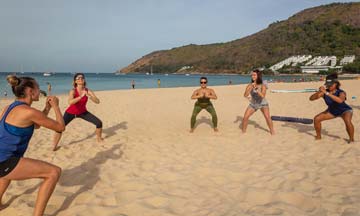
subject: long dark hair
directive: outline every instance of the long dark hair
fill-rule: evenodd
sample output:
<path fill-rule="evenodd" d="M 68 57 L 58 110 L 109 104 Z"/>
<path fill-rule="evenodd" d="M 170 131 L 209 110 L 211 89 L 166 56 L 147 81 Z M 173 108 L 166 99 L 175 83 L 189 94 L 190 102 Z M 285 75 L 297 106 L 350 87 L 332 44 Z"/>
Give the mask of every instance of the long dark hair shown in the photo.
<path fill-rule="evenodd" d="M 84 86 L 86 87 L 85 75 L 82 73 L 76 73 L 73 78 L 73 87 L 76 88 L 77 86 L 76 81 L 76 77 L 81 75 L 82 77 L 83 75 L 84 81 Z"/>
<path fill-rule="evenodd" d="M 256 84 L 262 84 L 263 83 L 262 76 L 262 72 L 260 70 L 256 69 L 251 72 L 253 72 L 257 74 L 257 77 Z M 254 79 L 253 81 L 251 77 L 251 83 L 255 82 L 254 81 Z"/>
<path fill-rule="evenodd" d="M 7 77 L 7 81 L 10 85 L 12 89 L 12 91 L 17 98 L 24 98 L 26 97 L 25 92 L 26 88 L 29 88 L 34 89 L 37 85 L 37 83 L 34 78 L 30 77 L 18 77 L 14 75 L 8 75 Z"/>

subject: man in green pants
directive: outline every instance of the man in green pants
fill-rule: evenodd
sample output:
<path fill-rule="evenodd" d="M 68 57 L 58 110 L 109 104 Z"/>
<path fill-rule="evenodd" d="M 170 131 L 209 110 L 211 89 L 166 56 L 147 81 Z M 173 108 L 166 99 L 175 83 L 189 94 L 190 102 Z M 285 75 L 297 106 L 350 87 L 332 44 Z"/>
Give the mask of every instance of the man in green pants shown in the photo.
<path fill-rule="evenodd" d="M 193 96 L 192 94 L 191 99 L 197 99 L 197 102 L 195 103 L 191 119 L 191 126 L 190 133 L 194 132 L 195 123 L 196 121 L 196 117 L 198 114 L 202 109 L 206 109 L 212 116 L 213 127 L 215 132 L 217 132 L 218 131 L 217 126 L 217 115 L 212 103 L 211 104 L 210 99 L 217 99 L 217 97 L 214 90 L 209 88 L 207 88 L 207 78 L 205 77 L 201 77 L 200 80 L 200 86 L 202 87 L 194 91 Z"/>

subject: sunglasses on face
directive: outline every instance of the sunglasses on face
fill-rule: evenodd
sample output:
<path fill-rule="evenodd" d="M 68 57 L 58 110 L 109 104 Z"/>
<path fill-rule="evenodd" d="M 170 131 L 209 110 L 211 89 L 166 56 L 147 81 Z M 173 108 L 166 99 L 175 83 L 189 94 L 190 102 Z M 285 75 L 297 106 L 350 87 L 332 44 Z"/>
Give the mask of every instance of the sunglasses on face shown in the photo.
<path fill-rule="evenodd" d="M 200 84 L 206 84 L 208 82 L 200 82 Z"/>
<path fill-rule="evenodd" d="M 84 80 L 84 77 L 76 77 L 76 80 L 81 80 L 79 79 Z"/>

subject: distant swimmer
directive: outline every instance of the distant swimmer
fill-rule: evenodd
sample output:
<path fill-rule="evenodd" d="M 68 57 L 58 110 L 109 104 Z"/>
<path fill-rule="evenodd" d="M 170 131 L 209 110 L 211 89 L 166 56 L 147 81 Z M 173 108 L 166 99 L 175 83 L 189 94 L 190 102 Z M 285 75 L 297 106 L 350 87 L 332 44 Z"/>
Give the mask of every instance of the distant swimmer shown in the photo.
<path fill-rule="evenodd" d="M 316 100 L 320 98 L 323 98 L 328 107 L 326 110 L 320 113 L 314 117 L 314 125 L 316 133 L 315 139 L 321 139 L 321 122 L 327 120 L 333 119 L 337 117 L 341 117 L 345 124 L 347 132 L 349 136 L 349 143 L 354 141 L 354 127 L 352 123 L 353 110 L 350 106 L 345 103 L 346 99 L 346 92 L 340 89 L 340 82 L 338 81 L 338 77 L 336 73 L 327 76 L 325 80 L 325 86 L 320 86 L 319 91 L 310 96 L 310 101 Z"/>
<path fill-rule="evenodd" d="M 88 99 L 99 105 L 100 101 L 96 96 L 93 91 L 87 88 L 86 87 L 85 75 L 82 73 L 75 73 L 73 80 L 73 89 L 69 93 L 68 103 L 70 105 L 65 112 L 63 118 L 66 125 L 70 123 L 74 118 L 80 118 L 86 121 L 90 122 L 96 126 L 96 131 L 95 131 L 98 143 L 102 141 L 102 121 L 94 115 L 87 110 L 86 106 Z M 59 142 L 61 138 L 61 133 L 55 133 L 54 140 L 54 145 L 53 150 L 56 151 Z"/>
<path fill-rule="evenodd" d="M 207 78 L 205 77 L 201 77 L 200 80 L 200 84 L 201 88 L 198 89 L 193 92 L 191 99 L 197 99 L 197 101 L 194 105 L 194 107 L 191 119 L 191 126 L 190 133 L 194 132 L 194 129 L 196 121 L 196 117 L 200 111 L 204 109 L 210 113 L 212 117 L 213 128 L 216 133 L 218 130 L 217 125 L 217 121 L 218 121 L 216 112 L 213 105 L 210 100 L 211 99 L 215 100 L 218 98 L 217 97 L 214 90 L 209 88 L 207 88 Z"/>
<path fill-rule="evenodd" d="M 267 89 L 265 84 L 263 84 L 262 75 L 261 71 L 257 70 L 254 70 L 251 74 L 251 81 L 246 88 L 244 95 L 244 97 L 249 98 L 250 98 L 250 103 L 247 109 L 246 109 L 242 123 L 242 132 L 245 133 L 247 128 L 249 118 L 253 114 L 259 109 L 261 110 L 264 116 L 268 126 L 272 135 L 275 133 L 269 110 L 269 105 L 266 99 L 265 98 Z"/>
<path fill-rule="evenodd" d="M 44 110 L 42 111 L 32 107 L 33 102 L 39 101 L 40 90 L 37 81 L 30 77 L 19 77 L 12 75 L 6 77 L 16 98 L 14 102 L 4 108 L 0 116 L 0 206 L 0 210 L 3 206 L 2 199 L 8 187 L 13 180 L 20 181 L 18 180 L 40 179 L 38 193 L 35 203 L 30 205 L 34 207 L 33 215 L 38 216 L 43 215 L 49 199 L 53 192 L 61 174 L 61 168 L 47 162 L 23 156 L 26 151 L 33 134 L 34 130 L 42 126 L 49 129 L 60 132 L 64 131 L 65 125 L 60 111 L 58 98 L 53 96 L 47 97 Z M 53 108 L 55 115 L 55 119 L 49 118 L 48 113 Z M 33 151 L 38 151 L 39 149 L 33 148 Z"/>
<path fill-rule="evenodd" d="M 160 79 L 157 79 L 157 84 L 159 89 L 161 87 L 161 83 Z"/>

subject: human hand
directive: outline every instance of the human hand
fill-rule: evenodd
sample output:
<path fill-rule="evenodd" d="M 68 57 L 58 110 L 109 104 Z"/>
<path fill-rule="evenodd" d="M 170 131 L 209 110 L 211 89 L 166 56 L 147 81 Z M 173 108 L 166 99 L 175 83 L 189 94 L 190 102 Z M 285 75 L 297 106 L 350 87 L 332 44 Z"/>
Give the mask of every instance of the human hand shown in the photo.
<path fill-rule="evenodd" d="M 83 91 L 80 95 L 81 98 L 87 95 L 87 92 L 85 91 Z"/>
<path fill-rule="evenodd" d="M 49 96 L 48 98 L 48 102 L 51 107 L 58 107 L 59 103 L 59 99 L 55 96 Z"/>
<path fill-rule="evenodd" d="M 45 108 L 46 110 L 50 110 L 51 108 L 51 103 L 50 105 L 49 101 L 51 98 L 51 96 L 48 96 L 46 99 L 45 104 Z"/>
<path fill-rule="evenodd" d="M 319 87 L 319 92 L 326 93 L 326 88 L 324 86 L 320 86 L 322 87 Z"/>

